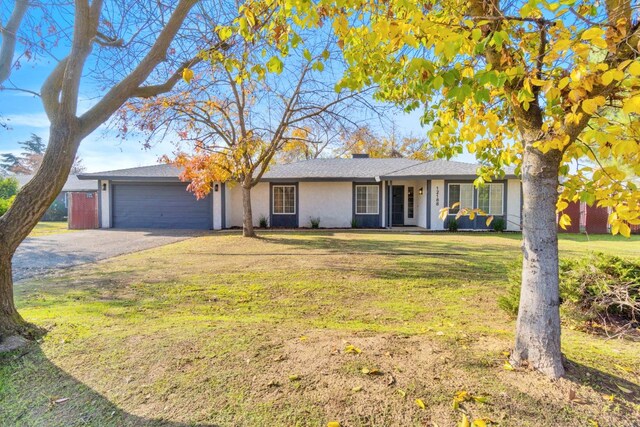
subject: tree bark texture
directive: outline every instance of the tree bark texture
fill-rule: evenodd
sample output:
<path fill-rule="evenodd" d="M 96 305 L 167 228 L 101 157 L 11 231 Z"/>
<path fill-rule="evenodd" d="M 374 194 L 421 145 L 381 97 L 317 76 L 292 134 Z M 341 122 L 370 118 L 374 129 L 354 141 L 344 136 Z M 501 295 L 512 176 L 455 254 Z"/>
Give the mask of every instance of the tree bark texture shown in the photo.
<path fill-rule="evenodd" d="M 252 209 L 251 202 L 251 186 L 243 184 L 242 186 L 243 204 L 243 237 L 255 237 L 256 235 L 254 230 L 253 221 Z"/>
<path fill-rule="evenodd" d="M 51 126 L 49 144 L 41 166 L 31 181 L 21 189 L 20 193 L 9 210 L 0 219 L 0 342 L 13 335 L 33 336 L 35 328 L 26 324 L 16 310 L 13 297 L 13 284 L 11 262 L 12 257 L 20 243 L 26 238 L 63 188 L 72 165 L 80 142 L 73 121 Z"/>
<path fill-rule="evenodd" d="M 561 330 L 559 308 L 559 280 L 556 206 L 558 195 L 558 171 L 562 154 L 554 150 L 544 154 L 526 143 L 522 169 L 523 199 L 523 241 L 522 245 L 523 261 L 521 293 L 516 332 L 516 343 L 510 360 L 516 366 L 529 365 L 552 378 L 564 376 L 560 340 Z"/>

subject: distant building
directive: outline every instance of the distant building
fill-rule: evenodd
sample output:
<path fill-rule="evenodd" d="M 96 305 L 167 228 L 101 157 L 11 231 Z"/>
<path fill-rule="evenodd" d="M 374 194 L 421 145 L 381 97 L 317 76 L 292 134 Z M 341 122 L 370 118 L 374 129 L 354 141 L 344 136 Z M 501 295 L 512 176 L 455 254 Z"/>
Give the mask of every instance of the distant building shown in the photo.
<path fill-rule="evenodd" d="M 98 180 L 79 180 L 76 175 L 70 175 L 62 190 L 42 219 L 44 221 L 63 221 L 67 220 L 69 213 L 69 197 L 70 193 L 82 192 L 84 193 L 89 192 L 97 195 L 98 185 Z M 27 184 L 33 177 L 33 175 L 15 175 L 15 177 L 18 181 L 20 188 Z"/>

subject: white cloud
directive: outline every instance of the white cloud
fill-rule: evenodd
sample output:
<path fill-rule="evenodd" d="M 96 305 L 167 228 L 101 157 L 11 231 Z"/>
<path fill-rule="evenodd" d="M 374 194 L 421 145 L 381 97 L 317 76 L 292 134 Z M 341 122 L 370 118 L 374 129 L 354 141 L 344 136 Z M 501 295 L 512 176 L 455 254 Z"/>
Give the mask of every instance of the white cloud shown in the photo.
<path fill-rule="evenodd" d="M 9 114 L 4 116 L 3 118 L 10 127 L 24 126 L 27 127 L 41 129 L 48 129 L 50 125 L 49 119 L 45 113 L 26 113 L 22 114 Z"/>

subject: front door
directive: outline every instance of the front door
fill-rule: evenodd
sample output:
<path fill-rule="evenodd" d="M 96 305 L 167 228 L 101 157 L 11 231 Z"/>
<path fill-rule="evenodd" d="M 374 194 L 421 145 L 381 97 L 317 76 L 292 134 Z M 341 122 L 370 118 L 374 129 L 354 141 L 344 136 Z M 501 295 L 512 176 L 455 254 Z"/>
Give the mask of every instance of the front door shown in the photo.
<path fill-rule="evenodd" d="M 392 186 L 392 226 L 400 226 L 404 225 L 404 186 Z"/>

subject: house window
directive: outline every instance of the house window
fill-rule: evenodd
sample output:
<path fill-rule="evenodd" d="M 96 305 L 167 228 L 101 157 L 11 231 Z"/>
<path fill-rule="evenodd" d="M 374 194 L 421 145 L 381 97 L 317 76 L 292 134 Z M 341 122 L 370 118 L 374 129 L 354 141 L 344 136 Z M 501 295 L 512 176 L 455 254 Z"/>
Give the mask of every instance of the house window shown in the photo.
<path fill-rule="evenodd" d="M 407 217 L 410 219 L 414 218 L 414 187 L 408 187 L 408 198 Z"/>
<path fill-rule="evenodd" d="M 503 215 L 503 196 L 504 184 L 485 184 L 485 186 L 478 189 L 478 208 L 490 215 Z"/>
<path fill-rule="evenodd" d="M 285 214 L 287 215 L 296 213 L 296 189 L 294 185 L 278 185 L 273 187 L 273 214 Z"/>
<path fill-rule="evenodd" d="M 449 184 L 448 189 L 448 199 L 449 207 L 456 203 L 460 203 L 456 208 L 448 210 L 450 215 L 454 215 L 458 213 L 461 209 L 473 209 L 473 197 L 474 189 L 473 184 Z"/>
<path fill-rule="evenodd" d="M 356 188 L 356 214 L 379 214 L 379 186 L 375 185 L 358 185 Z"/>

